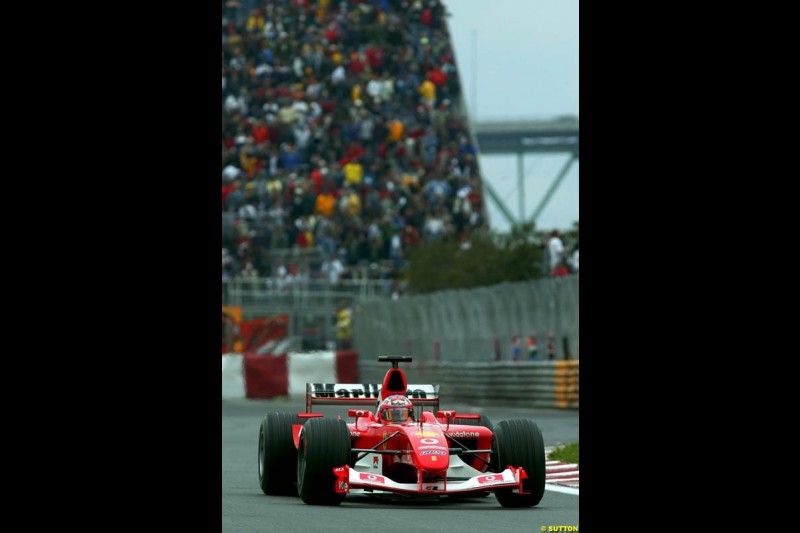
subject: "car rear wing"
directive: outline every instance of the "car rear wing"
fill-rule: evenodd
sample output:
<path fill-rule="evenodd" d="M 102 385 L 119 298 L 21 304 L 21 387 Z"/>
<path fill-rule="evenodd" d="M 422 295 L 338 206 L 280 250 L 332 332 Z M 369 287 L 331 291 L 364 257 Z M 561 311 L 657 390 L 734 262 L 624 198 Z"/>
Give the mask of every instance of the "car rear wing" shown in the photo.
<path fill-rule="evenodd" d="M 376 406 L 380 399 L 381 384 L 350 384 L 328 383 L 306 383 L 306 412 L 311 412 L 314 405 L 367 406 Z M 414 406 L 430 406 L 437 410 L 439 409 L 439 384 L 408 384 L 406 394 Z"/>

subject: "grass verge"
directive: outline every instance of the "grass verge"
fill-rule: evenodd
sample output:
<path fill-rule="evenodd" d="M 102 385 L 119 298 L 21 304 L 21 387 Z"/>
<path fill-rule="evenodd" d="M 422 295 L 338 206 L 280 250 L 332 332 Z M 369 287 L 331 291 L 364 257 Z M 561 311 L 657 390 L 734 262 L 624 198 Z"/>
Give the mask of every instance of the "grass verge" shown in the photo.
<path fill-rule="evenodd" d="M 579 443 L 569 443 L 571 444 L 561 445 L 555 448 L 549 455 L 549 460 L 554 460 L 569 463 L 579 464 Z"/>

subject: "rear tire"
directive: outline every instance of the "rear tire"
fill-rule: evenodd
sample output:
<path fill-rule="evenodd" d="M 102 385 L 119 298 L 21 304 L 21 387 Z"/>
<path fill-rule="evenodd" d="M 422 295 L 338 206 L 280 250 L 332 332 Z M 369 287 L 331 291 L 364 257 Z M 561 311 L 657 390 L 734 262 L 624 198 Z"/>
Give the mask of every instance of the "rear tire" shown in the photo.
<path fill-rule="evenodd" d="M 259 486 L 266 495 L 296 495 L 296 489 L 294 483 L 297 456 L 292 434 L 292 426 L 298 418 L 290 413 L 267 413 L 262 420 L 259 432 L 258 449 L 258 468 Z"/>
<path fill-rule="evenodd" d="M 528 476 L 523 482 L 523 489 L 531 494 L 524 494 L 514 493 L 509 490 L 500 490 L 494 493 L 498 501 L 503 507 L 532 507 L 539 503 L 544 493 L 545 477 L 545 456 L 543 440 L 541 432 L 537 425 L 532 421 L 527 419 L 511 419 L 499 422 L 495 429 L 492 444 L 492 465 L 495 472 L 502 472 L 508 465 L 524 468 Z"/>
<path fill-rule="evenodd" d="M 301 431 L 299 447 L 297 451 L 297 482 L 298 494 L 304 503 L 314 505 L 338 505 L 344 500 L 345 494 L 335 493 L 336 478 L 332 469 L 348 464 L 351 456 L 351 435 L 344 420 L 329 418 L 312 418 L 306 423 Z"/>

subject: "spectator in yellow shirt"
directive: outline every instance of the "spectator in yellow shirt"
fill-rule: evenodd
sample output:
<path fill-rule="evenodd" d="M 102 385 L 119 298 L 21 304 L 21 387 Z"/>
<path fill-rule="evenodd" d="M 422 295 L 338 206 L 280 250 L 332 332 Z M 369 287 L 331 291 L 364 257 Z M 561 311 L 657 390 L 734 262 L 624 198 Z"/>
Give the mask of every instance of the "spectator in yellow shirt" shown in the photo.
<path fill-rule="evenodd" d="M 360 184 L 362 180 L 363 174 L 363 166 L 356 160 L 352 160 L 345 164 L 343 169 L 345 177 L 345 186 L 350 185 L 356 186 Z"/>
<path fill-rule="evenodd" d="M 264 28 L 265 24 L 265 20 L 263 15 L 261 9 L 255 9 L 250 17 L 246 20 L 246 28 L 248 32 L 262 32 Z"/>
<path fill-rule="evenodd" d="M 427 76 L 424 82 L 422 82 L 418 88 L 418 92 L 421 96 L 420 101 L 430 109 L 434 108 L 436 100 L 436 86 Z"/>
<path fill-rule="evenodd" d="M 360 215 L 362 206 L 360 197 L 353 189 L 349 189 L 341 199 L 340 207 L 345 214 L 351 216 L 356 217 Z"/>

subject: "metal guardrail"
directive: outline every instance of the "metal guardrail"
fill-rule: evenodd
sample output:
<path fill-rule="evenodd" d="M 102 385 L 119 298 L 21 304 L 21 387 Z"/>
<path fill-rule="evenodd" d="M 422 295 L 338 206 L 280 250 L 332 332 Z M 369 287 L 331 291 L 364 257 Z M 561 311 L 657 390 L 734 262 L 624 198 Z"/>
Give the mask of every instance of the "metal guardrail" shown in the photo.
<path fill-rule="evenodd" d="M 500 406 L 579 409 L 579 360 L 561 361 L 509 362 L 478 363 L 462 362 L 429 364 L 407 364 L 404 369 L 408 378 L 416 383 L 440 384 L 440 395 L 443 408 L 450 402 L 473 404 L 488 404 Z M 386 364 L 362 360 L 359 364 L 359 377 L 361 382 L 368 383 L 381 382 L 386 371 Z"/>
<path fill-rule="evenodd" d="M 391 296 L 392 285 L 390 280 L 373 280 L 369 279 L 351 280 L 342 280 L 337 283 L 331 283 L 323 279 L 294 279 L 290 280 L 272 277 L 238 278 L 222 282 L 222 297 L 223 305 L 247 307 L 280 307 L 284 309 L 288 306 L 317 307 L 329 307 L 331 303 L 343 298 L 347 300 L 354 298 L 387 298 Z"/>

